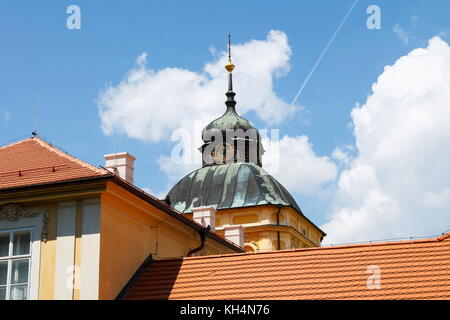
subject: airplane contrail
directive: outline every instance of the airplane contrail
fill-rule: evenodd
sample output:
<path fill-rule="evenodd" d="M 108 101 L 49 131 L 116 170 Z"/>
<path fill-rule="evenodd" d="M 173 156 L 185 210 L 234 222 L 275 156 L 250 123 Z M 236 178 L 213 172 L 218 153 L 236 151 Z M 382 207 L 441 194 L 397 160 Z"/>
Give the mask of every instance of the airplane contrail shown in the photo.
<path fill-rule="evenodd" d="M 331 45 L 342 27 L 344 25 L 352 11 L 359 1 L 360 0 L 355 0 L 340 23 L 333 35 L 328 42 L 326 46 L 319 57 L 307 76 L 291 103 L 293 105 L 297 100 L 303 91 L 307 84 L 309 80 L 313 74 Z"/>

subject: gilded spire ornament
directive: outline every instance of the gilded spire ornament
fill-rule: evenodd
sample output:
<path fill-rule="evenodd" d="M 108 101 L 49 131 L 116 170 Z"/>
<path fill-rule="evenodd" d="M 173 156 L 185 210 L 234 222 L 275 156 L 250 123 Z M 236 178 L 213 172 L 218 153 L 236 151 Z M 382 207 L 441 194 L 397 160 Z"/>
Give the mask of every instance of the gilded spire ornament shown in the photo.
<path fill-rule="evenodd" d="M 231 59 L 231 42 L 230 37 L 231 39 L 231 35 L 229 32 L 228 37 L 228 61 L 226 65 L 225 64 L 225 69 L 230 73 L 234 70 L 235 66 L 232 62 Z"/>
<path fill-rule="evenodd" d="M 231 58 L 231 35 L 232 34 L 228 33 L 228 61 L 226 65 L 225 64 L 225 68 L 228 72 L 228 92 L 226 93 L 227 99 L 227 100 L 226 104 L 228 108 L 234 108 L 234 107 L 236 103 L 234 100 L 235 93 L 233 91 L 232 76 L 232 72 L 236 66 L 232 63 Z"/>

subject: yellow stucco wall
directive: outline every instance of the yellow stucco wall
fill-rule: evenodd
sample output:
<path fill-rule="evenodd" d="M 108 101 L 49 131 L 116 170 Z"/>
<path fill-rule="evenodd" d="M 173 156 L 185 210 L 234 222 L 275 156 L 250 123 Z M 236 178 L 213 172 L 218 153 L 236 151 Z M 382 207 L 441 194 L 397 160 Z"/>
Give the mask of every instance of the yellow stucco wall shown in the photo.
<path fill-rule="evenodd" d="M 41 242 L 40 261 L 40 267 L 39 274 L 40 272 L 39 287 L 39 300 L 49 300 L 54 299 L 54 288 L 56 256 L 57 222 L 57 208 L 53 204 L 48 206 L 49 213 L 48 220 L 48 242 Z"/>
<path fill-rule="evenodd" d="M 36 209 L 46 209 L 48 212 L 48 222 L 47 226 L 48 234 L 47 242 L 41 241 L 40 245 L 39 270 L 39 292 L 38 296 L 39 300 L 50 300 L 55 299 L 55 275 L 57 256 L 57 239 L 58 203 L 53 200 L 48 203 L 40 201 L 36 203 L 27 203 L 20 205 L 25 209 L 29 210 Z M 83 197 L 73 199 L 71 198 L 63 198 L 64 201 L 71 200 L 76 200 L 77 205 L 76 212 L 76 224 L 74 258 L 76 268 L 74 268 L 75 272 L 75 281 L 73 291 L 73 299 L 79 299 L 79 274 L 81 263 L 81 242 L 82 208 L 82 203 Z"/>
<path fill-rule="evenodd" d="M 75 203 L 75 217 L 74 240 L 69 249 L 73 249 L 74 281 L 71 297 L 75 299 L 80 299 L 82 295 L 80 285 L 81 273 L 86 262 L 82 260 L 83 244 L 83 210 L 85 202 L 96 198 L 100 199 L 99 215 L 100 219 L 99 242 L 99 270 L 90 269 L 86 272 L 98 272 L 99 282 L 99 299 L 114 299 L 123 288 L 145 259 L 151 254 L 154 259 L 160 259 L 185 256 L 192 249 L 199 247 L 200 239 L 198 232 L 191 227 L 179 221 L 146 202 L 113 182 L 102 184 L 97 183 L 93 186 L 86 184 L 72 188 L 54 188 L 45 192 L 44 190 L 28 191 L 23 194 L 12 192 L 10 196 L 0 196 L 0 209 L 4 204 L 15 203 L 26 209 L 46 209 L 48 213 L 48 240 L 40 243 L 38 299 L 56 299 L 55 287 L 63 287 L 71 276 L 70 271 L 61 278 L 57 280 L 58 242 L 58 226 L 59 204 L 68 201 Z M 235 251 L 219 242 L 207 237 L 204 249 L 195 255 L 231 253 Z"/>
<path fill-rule="evenodd" d="M 108 183 L 107 191 L 102 194 L 101 199 L 100 257 L 100 288 L 99 295 L 100 299 L 114 299 L 126 284 L 146 258 L 151 254 L 154 259 L 160 259 L 187 256 L 188 251 L 200 246 L 199 234 L 194 230 L 125 190 L 112 183 Z M 232 253 L 231 249 L 208 239 L 203 254 Z"/>
<path fill-rule="evenodd" d="M 75 264 L 74 273 L 74 277 L 73 300 L 80 300 L 80 274 L 81 266 L 82 244 L 82 230 L 83 214 L 82 201 L 77 199 L 76 206 L 76 210 L 75 233 L 75 258 L 74 260 Z"/>
<path fill-rule="evenodd" d="M 280 249 L 287 249 L 320 246 L 321 240 L 323 233 L 313 224 L 293 209 L 289 207 L 283 207 L 279 214 L 279 222 L 280 226 L 277 226 L 277 217 L 278 207 L 271 205 L 265 205 L 246 208 L 225 209 L 216 211 L 216 227 L 219 234 L 223 235 L 223 228 L 227 226 L 239 224 L 244 227 L 245 245 L 245 249 L 250 252 L 259 251 L 269 251 L 278 249 L 278 231 L 280 235 Z M 192 214 L 188 215 L 192 218 Z"/>
<path fill-rule="evenodd" d="M 148 225 L 151 225 L 151 219 L 137 209 L 133 208 L 121 208 L 121 206 L 117 206 L 118 201 L 110 195 L 106 194 L 101 197 L 100 266 L 100 282 L 99 295 L 100 299 L 114 299 L 148 255 L 155 250 L 155 243 L 152 239 L 154 233 Z M 125 214 L 133 212 L 135 217 Z"/>

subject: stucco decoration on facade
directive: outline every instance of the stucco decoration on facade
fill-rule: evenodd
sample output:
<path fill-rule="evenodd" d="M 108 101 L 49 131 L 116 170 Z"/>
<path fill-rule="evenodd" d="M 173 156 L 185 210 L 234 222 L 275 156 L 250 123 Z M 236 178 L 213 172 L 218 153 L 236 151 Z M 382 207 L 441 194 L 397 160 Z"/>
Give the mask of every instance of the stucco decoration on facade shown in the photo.
<path fill-rule="evenodd" d="M 46 242 L 48 238 L 48 211 L 45 209 L 40 209 L 26 210 L 22 208 L 16 204 L 6 204 L 0 212 L 0 220 L 7 220 L 11 222 L 19 220 L 23 218 L 33 218 L 42 215 L 43 219 L 43 226 L 41 236 L 42 241 Z"/>

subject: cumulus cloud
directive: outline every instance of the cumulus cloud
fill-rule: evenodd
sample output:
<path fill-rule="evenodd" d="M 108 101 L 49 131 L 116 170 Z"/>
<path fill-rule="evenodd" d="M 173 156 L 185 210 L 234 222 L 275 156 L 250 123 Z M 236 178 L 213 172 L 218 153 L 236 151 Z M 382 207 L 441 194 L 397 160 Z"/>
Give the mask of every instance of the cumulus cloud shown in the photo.
<path fill-rule="evenodd" d="M 387 238 L 401 236 L 436 234 L 450 228 L 450 148 L 450 58 L 450 49 L 447 43 L 436 37 L 429 41 L 428 47 L 416 49 L 396 61 L 394 65 L 386 67 L 372 88 L 373 92 L 363 106 L 354 108 L 351 114 L 353 120 L 357 151 L 357 155 L 350 160 L 350 166 L 340 174 L 337 185 L 337 192 L 333 211 L 328 222 L 321 226 L 328 234 L 325 241 L 335 243 Z"/>
<path fill-rule="evenodd" d="M 0 113 L 2 116 L 4 122 L 9 122 L 9 121 L 11 118 L 11 114 L 6 109 L 0 108 Z"/>
<path fill-rule="evenodd" d="M 334 159 L 343 166 L 345 167 L 350 165 L 353 159 L 352 158 L 352 154 L 355 150 L 354 146 L 352 145 L 347 145 L 343 147 L 338 147 L 333 150 L 332 154 L 332 158 Z"/>
<path fill-rule="evenodd" d="M 399 24 L 398 24 L 393 27 L 393 31 L 402 42 L 406 45 L 409 43 L 409 33 L 403 29 L 401 28 Z"/>
<path fill-rule="evenodd" d="M 160 168 L 160 170 L 164 172 L 168 180 L 167 187 L 170 188 L 176 182 L 185 176 L 189 173 L 199 168 L 201 163 L 201 155 L 199 151 L 199 156 L 200 160 L 196 161 L 196 163 L 192 163 L 186 162 L 178 163 L 174 161 L 171 157 L 167 156 L 160 156 L 157 161 Z"/>
<path fill-rule="evenodd" d="M 271 174 L 291 192 L 297 192 L 303 194 L 311 195 L 319 192 L 324 185 L 335 180 L 337 175 L 337 167 L 333 161 L 328 157 L 324 156 L 318 156 L 313 150 L 313 146 L 309 141 L 307 136 L 290 137 L 285 135 L 278 141 L 271 141 L 263 140 L 264 147 L 267 151 L 263 159 L 264 168 Z"/>
<path fill-rule="evenodd" d="M 272 175 L 291 192 L 296 192 L 307 195 L 313 195 L 321 191 L 324 186 L 329 183 L 335 181 L 338 170 L 336 165 L 328 156 L 319 156 L 314 152 L 313 147 L 306 136 L 291 137 L 286 135 L 278 140 L 278 131 L 275 130 L 276 134 L 269 136 L 265 130 L 261 130 L 265 152 L 263 158 L 263 167 L 268 173 Z M 158 161 L 160 169 L 165 173 L 168 178 L 168 187 L 189 173 L 199 168 L 201 161 L 201 154 L 197 151 L 194 163 L 184 161 L 181 157 L 177 162 L 177 155 L 167 156 L 159 156 Z M 179 142 L 180 150 L 185 147 L 185 143 Z"/>
<path fill-rule="evenodd" d="M 158 191 L 156 191 L 150 188 L 145 188 L 145 187 L 141 189 L 143 190 L 147 193 L 161 200 L 165 198 L 168 192 L 168 190 Z"/>
<path fill-rule="evenodd" d="M 153 70 L 147 66 L 148 53 L 142 53 L 136 60 L 135 65 L 118 85 L 111 86 L 101 93 L 98 100 L 99 112 L 104 134 L 121 133 L 133 138 L 150 142 L 162 142 L 177 143 L 174 147 L 171 155 L 161 155 L 157 161 L 160 169 L 166 174 L 169 186 L 201 165 L 201 155 L 197 148 L 202 144 L 201 131 L 209 122 L 218 117 L 225 111 L 225 92 L 227 88 L 227 74 L 224 68 L 228 53 L 210 48 L 214 58 L 212 62 L 206 63 L 201 73 L 178 68 L 166 68 L 159 70 Z M 305 109 L 290 104 L 278 97 L 273 88 L 273 83 L 276 78 L 284 76 L 290 69 L 289 62 L 291 51 L 286 34 L 279 31 L 270 31 L 265 40 L 254 40 L 232 46 L 233 61 L 237 68 L 233 71 L 234 89 L 237 93 L 237 112 L 242 115 L 252 112 L 269 126 L 279 124 L 297 111 Z M 272 168 L 277 177 L 294 191 L 310 193 L 319 188 L 323 184 L 335 178 L 336 168 L 329 158 L 316 156 L 306 136 L 291 138 L 286 135 L 271 153 L 269 140 L 265 145 L 267 152 L 264 158 L 265 168 Z M 280 166 L 274 162 L 277 151 L 283 154 Z M 278 171 L 278 167 L 293 168 L 289 174 L 283 170 Z"/>
<path fill-rule="evenodd" d="M 291 191 L 312 195 L 318 193 L 326 185 L 337 181 L 333 187 L 336 192 L 332 210 L 326 223 L 320 227 L 328 233 L 324 243 L 337 243 L 426 234 L 435 234 L 450 227 L 450 148 L 450 49 L 447 43 L 436 37 L 429 41 L 428 47 L 414 50 L 386 68 L 372 88 L 372 93 L 363 105 L 357 104 L 351 113 L 355 144 L 334 149 L 331 157 L 317 155 L 306 136 L 284 136 L 275 144 L 265 139 L 263 143 L 267 151 L 263 159 L 264 167 Z M 98 103 L 104 134 L 121 133 L 131 138 L 152 142 L 177 143 L 171 155 L 160 155 L 158 165 L 168 178 L 167 189 L 175 182 L 189 172 L 198 168 L 201 162 L 201 155 L 197 149 L 201 144 L 201 128 L 223 113 L 227 78 L 223 69 L 227 53 L 213 49 L 214 59 L 205 65 L 201 73 L 179 68 L 152 69 L 147 66 L 147 53 L 140 54 L 134 66 L 119 84 L 108 88 L 99 95 Z M 238 102 L 237 111 L 244 115 L 252 112 L 269 126 L 279 124 L 301 108 L 288 104 L 276 95 L 273 89 L 274 79 L 284 75 L 290 70 L 289 61 L 291 51 L 285 33 L 271 30 L 266 40 L 252 40 L 246 43 L 233 46 L 233 60 L 237 67 L 234 73 L 234 84 Z M 397 34 L 407 42 L 411 39 L 397 26 Z M 156 192 L 160 198 L 166 193 Z"/>
<path fill-rule="evenodd" d="M 147 54 L 143 53 L 137 59 L 135 65 L 118 85 L 111 86 L 101 93 L 98 99 L 98 103 L 103 132 L 108 135 L 115 132 L 124 134 L 131 138 L 152 142 L 159 142 L 170 138 L 173 130 L 180 128 L 189 128 L 194 121 L 206 123 L 224 112 L 224 96 L 227 86 L 227 74 L 224 68 L 227 58 L 226 52 L 220 50 L 212 62 L 206 63 L 201 73 L 179 68 L 165 68 L 157 71 L 147 67 Z M 273 79 L 285 75 L 289 70 L 289 60 L 291 53 L 286 34 L 282 32 L 271 30 L 265 40 L 252 40 L 246 43 L 232 46 L 233 60 L 236 66 L 234 74 L 234 88 L 237 93 L 238 111 L 243 114 L 253 111 L 262 120 L 270 125 L 278 124 L 300 108 L 287 103 L 277 96 L 273 89 Z M 200 131 L 193 134 L 200 135 Z"/>
<path fill-rule="evenodd" d="M 428 191 L 424 194 L 423 201 L 424 205 L 431 208 L 436 207 L 441 208 L 439 207 L 448 208 L 450 205 L 450 187 L 446 187 L 437 192 L 429 191 Z"/>

